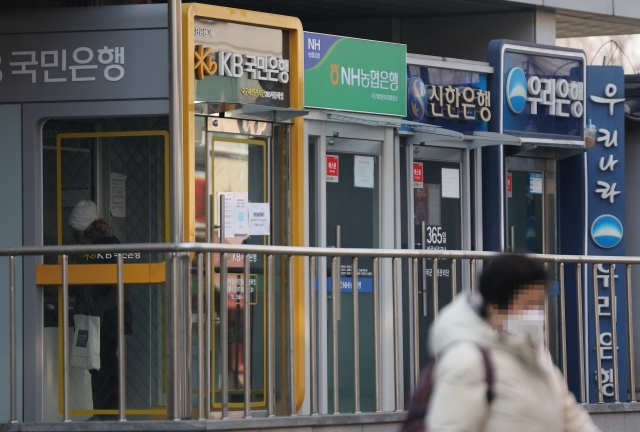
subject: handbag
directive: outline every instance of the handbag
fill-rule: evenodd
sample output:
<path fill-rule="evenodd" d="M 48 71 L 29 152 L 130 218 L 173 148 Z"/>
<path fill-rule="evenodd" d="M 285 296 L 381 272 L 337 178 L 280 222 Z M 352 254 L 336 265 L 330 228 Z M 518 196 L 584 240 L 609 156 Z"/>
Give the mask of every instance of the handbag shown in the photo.
<path fill-rule="evenodd" d="M 78 314 L 74 315 L 75 329 L 74 327 L 73 342 L 71 348 L 70 365 L 77 368 L 89 370 L 100 370 L 100 318 L 96 316 Z"/>

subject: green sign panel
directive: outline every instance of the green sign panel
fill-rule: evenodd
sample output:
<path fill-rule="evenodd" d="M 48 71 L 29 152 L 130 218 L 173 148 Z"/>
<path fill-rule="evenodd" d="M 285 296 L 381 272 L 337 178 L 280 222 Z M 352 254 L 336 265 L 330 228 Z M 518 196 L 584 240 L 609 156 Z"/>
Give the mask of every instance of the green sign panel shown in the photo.
<path fill-rule="evenodd" d="M 305 106 L 309 107 L 401 116 L 406 116 L 406 46 L 404 45 L 305 32 L 304 42 L 305 52 L 305 84 Z"/>

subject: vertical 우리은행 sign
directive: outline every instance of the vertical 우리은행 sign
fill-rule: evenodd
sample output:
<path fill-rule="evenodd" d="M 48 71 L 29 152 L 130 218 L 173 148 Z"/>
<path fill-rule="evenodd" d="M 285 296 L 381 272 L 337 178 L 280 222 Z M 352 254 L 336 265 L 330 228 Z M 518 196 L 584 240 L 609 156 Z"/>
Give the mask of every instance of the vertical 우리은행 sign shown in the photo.
<path fill-rule="evenodd" d="M 625 194 L 624 188 L 625 176 L 624 149 L 625 136 L 624 121 L 624 74 L 622 68 L 615 66 L 587 66 L 588 99 L 587 104 L 587 114 L 597 129 L 596 146 L 587 152 L 588 219 L 587 223 L 588 255 L 625 256 L 624 234 Z M 589 356 L 587 375 L 589 382 L 589 400 L 593 403 L 598 401 L 598 391 L 596 353 L 596 336 L 600 342 L 602 388 L 605 402 L 613 402 L 616 390 L 622 402 L 627 401 L 627 336 L 625 267 L 621 265 L 615 267 L 615 306 L 611 301 L 611 289 L 608 264 L 604 263 L 597 266 L 597 284 L 598 298 L 594 301 L 592 271 L 589 271 L 588 309 L 586 314 L 589 322 L 587 352 Z M 614 307 L 617 314 L 617 341 L 613 341 L 612 314 Z M 617 344 L 618 378 L 616 383 L 614 369 L 614 351 Z M 600 333 L 595 335 L 595 319 L 600 323 Z"/>
<path fill-rule="evenodd" d="M 402 116 L 406 115 L 406 45 L 304 32 L 304 46 L 305 54 L 304 63 L 305 77 L 304 82 L 305 106 L 310 107 Z"/>

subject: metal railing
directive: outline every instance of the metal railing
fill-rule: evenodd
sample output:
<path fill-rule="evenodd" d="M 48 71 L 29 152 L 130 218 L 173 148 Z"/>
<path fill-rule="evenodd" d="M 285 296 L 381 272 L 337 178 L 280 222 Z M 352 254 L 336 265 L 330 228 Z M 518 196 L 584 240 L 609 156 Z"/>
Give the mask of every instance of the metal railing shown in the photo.
<path fill-rule="evenodd" d="M 463 286 L 463 291 L 476 292 L 478 261 L 489 260 L 499 254 L 491 252 L 424 250 L 400 250 L 231 245 L 197 243 L 32 247 L 0 249 L 0 256 L 10 256 L 10 324 L 11 422 L 17 422 L 16 331 L 16 256 L 58 255 L 62 257 L 62 323 L 69 323 L 69 255 L 92 253 L 112 253 L 117 257 L 119 421 L 126 421 L 126 377 L 123 254 L 135 252 L 167 253 L 169 268 L 175 269 L 181 256 L 193 254 L 197 277 L 198 349 L 197 418 L 209 418 L 211 399 L 208 365 L 211 311 L 204 298 L 210 302 L 212 286 L 204 282 L 211 279 L 205 272 L 205 263 L 211 263 L 212 254 L 220 254 L 220 323 L 222 372 L 228 370 L 229 346 L 228 342 L 229 320 L 227 309 L 227 256 L 234 253 L 243 256 L 244 298 L 246 303 L 251 297 L 250 253 L 266 255 L 266 415 L 276 415 L 275 295 L 276 285 L 274 257 L 284 257 L 286 280 L 282 288 L 286 293 L 285 313 L 286 334 L 282 343 L 286 345 L 286 399 L 287 415 L 296 415 L 296 374 L 294 356 L 294 257 L 306 257 L 304 272 L 309 270 L 307 292 L 299 288 L 296 292 L 308 296 L 310 359 L 304 366 L 310 368 L 310 415 L 319 414 L 320 393 L 327 395 L 328 388 L 320 388 L 318 374 L 318 293 L 323 291 L 318 284 L 320 257 L 330 260 L 333 302 L 332 326 L 333 386 L 333 414 L 340 414 L 338 354 L 341 274 L 340 259 L 351 260 L 351 281 L 353 289 L 353 404 L 355 413 L 359 413 L 361 404 L 359 304 L 358 300 L 359 258 L 372 258 L 372 301 L 374 356 L 374 412 L 382 411 L 380 294 L 391 290 L 393 325 L 393 411 L 402 411 L 404 395 L 402 390 L 403 374 L 401 344 L 401 285 L 405 286 L 402 295 L 407 295 L 412 301 L 411 325 L 415 329 L 409 355 L 413 358 L 413 367 L 409 372 L 412 389 L 419 379 L 419 341 L 427 336 L 419 333 L 419 275 L 423 274 L 423 302 L 426 298 L 427 261 L 431 259 L 431 278 L 433 290 L 433 320 L 437 319 L 440 293 L 438 285 L 440 262 L 449 260 L 452 284 L 451 299 L 458 294 L 458 262 L 466 261 L 468 288 Z M 578 398 L 581 403 L 587 403 L 586 384 L 583 295 L 583 271 L 591 264 L 593 272 L 593 297 L 598 300 L 598 264 L 609 264 L 611 321 L 617 323 L 614 265 L 625 265 L 627 306 L 627 343 L 630 401 L 636 402 L 634 359 L 631 265 L 640 264 L 640 257 L 575 256 L 563 255 L 528 255 L 546 266 L 557 265 L 559 292 L 559 331 L 561 368 L 567 378 L 567 332 L 565 293 L 565 264 L 576 265 L 575 279 L 580 387 Z M 244 321 L 244 418 L 251 418 L 251 332 L 249 307 L 245 307 L 242 317 Z M 62 400 L 64 422 L 69 421 L 69 333 L 63 330 L 63 360 Z M 611 330 L 613 360 L 614 402 L 619 402 L 619 363 L 616 324 Z M 221 373 L 221 419 L 229 418 L 229 389 L 228 374 Z M 596 335 L 595 339 L 597 370 L 601 371 L 600 321 L 595 319 Z M 178 359 L 177 332 L 173 331 L 167 344 L 170 358 Z M 390 284 L 381 281 L 381 259 L 390 263 Z M 190 280 L 178 280 L 175 270 L 168 282 L 183 290 L 190 287 Z M 166 395 L 175 407 L 180 404 L 179 398 L 190 397 L 173 388 L 173 394 Z M 602 374 L 597 372 L 598 402 L 604 403 Z M 191 320 L 191 316 L 181 316 L 175 305 L 169 313 L 173 320 Z M 403 260 L 412 283 L 404 284 L 400 281 Z M 593 312 L 595 317 L 599 317 L 599 303 L 596 299 Z M 549 342 L 549 314 L 547 314 L 546 338 Z M 428 313 L 425 301 L 422 316 Z"/>

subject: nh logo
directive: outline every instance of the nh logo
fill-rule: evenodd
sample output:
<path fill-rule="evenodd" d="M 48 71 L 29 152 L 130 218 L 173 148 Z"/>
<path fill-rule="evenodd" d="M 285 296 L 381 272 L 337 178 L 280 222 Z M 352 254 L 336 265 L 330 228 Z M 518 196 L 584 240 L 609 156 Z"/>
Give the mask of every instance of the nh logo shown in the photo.
<path fill-rule="evenodd" d="M 309 38 L 308 41 L 308 49 L 316 51 L 319 51 L 320 49 L 320 39 L 315 39 Z"/>

